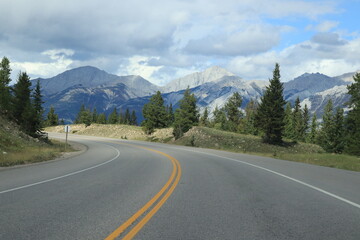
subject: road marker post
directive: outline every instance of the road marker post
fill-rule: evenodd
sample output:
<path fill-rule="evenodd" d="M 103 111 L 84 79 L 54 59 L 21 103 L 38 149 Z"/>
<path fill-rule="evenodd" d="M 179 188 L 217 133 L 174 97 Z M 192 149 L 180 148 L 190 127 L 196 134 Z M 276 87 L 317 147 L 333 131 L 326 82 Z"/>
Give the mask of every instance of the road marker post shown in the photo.
<path fill-rule="evenodd" d="M 66 134 L 65 145 L 65 152 L 66 152 L 68 137 L 68 133 L 70 132 L 71 128 L 69 125 L 65 125 L 64 130 Z"/>

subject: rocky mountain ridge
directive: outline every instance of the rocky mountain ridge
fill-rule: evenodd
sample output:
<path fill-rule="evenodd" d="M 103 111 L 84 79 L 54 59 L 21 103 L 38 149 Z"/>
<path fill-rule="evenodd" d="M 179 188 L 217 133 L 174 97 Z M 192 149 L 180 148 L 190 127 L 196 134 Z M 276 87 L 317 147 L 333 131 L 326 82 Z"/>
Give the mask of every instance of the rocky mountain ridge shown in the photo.
<path fill-rule="evenodd" d="M 74 119 L 82 104 L 91 109 L 96 108 L 98 112 L 110 113 L 115 107 L 120 111 L 124 111 L 128 108 L 137 112 L 138 120 L 142 121 L 142 107 L 158 89 L 162 92 L 166 104 L 173 104 L 175 109 L 185 89 L 189 86 L 197 98 L 200 111 L 207 107 L 212 111 L 216 106 L 222 107 L 228 98 L 235 92 L 239 92 L 243 99 L 243 108 L 252 99 L 259 100 L 269 81 L 247 81 L 219 67 L 213 67 L 201 72 L 195 73 L 172 81 L 164 87 L 156 86 L 140 76 L 117 76 L 96 68 L 87 66 L 70 70 L 48 79 L 34 79 L 40 81 L 43 90 L 45 109 L 49 109 L 52 104 L 61 118 L 70 123 Z M 318 73 L 306 73 L 284 84 L 284 95 L 286 100 L 292 102 L 299 96 L 303 105 L 307 104 L 311 112 L 316 112 L 320 117 L 323 108 L 329 99 L 333 100 L 335 106 L 343 107 L 348 98 L 347 94 L 346 85 L 351 83 L 353 73 L 344 74 L 338 77 L 331 77 Z"/>

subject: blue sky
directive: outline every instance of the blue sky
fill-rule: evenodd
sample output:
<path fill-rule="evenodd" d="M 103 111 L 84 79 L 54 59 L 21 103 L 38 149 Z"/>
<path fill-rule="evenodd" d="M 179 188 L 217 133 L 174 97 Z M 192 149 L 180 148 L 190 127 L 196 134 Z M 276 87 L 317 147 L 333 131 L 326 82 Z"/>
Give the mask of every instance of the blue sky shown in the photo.
<path fill-rule="evenodd" d="M 291 0 L 224 0 L 220 1 L 208 0 L 138 0 L 126 1 L 110 0 L 64 1 L 48 0 L 0 0 L 0 56 L 7 56 L 12 63 L 13 75 L 14 80 L 19 71 L 25 71 L 32 77 L 51 77 L 71 68 L 87 65 L 92 65 L 113 74 L 124 75 L 140 75 L 158 85 L 163 85 L 173 79 L 216 65 L 223 67 L 245 79 L 266 80 L 271 77 L 274 65 L 277 61 L 281 67 L 282 81 L 288 81 L 306 72 L 320 72 L 330 76 L 335 76 L 360 70 L 360 33 L 359 24 L 360 0 L 329 0 L 313 1 Z"/>

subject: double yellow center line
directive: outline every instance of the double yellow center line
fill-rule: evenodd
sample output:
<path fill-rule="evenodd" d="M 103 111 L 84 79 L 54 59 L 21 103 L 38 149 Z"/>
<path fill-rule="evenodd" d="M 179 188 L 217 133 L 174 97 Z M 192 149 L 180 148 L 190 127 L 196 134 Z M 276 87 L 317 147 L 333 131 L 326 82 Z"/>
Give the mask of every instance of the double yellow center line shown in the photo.
<path fill-rule="evenodd" d="M 156 195 L 139 210 L 125 222 L 107 237 L 106 236 L 105 240 L 112 240 L 119 236 L 127 229 L 127 234 L 121 239 L 125 240 L 129 240 L 133 238 L 141 229 L 152 217 L 161 207 L 167 200 L 173 192 L 177 185 L 180 180 L 181 174 L 181 167 L 177 159 L 165 153 L 152 149 L 144 147 L 141 147 L 129 144 L 125 144 L 140 148 L 157 153 L 166 157 L 172 162 L 173 168 L 172 172 L 170 177 L 166 183 Z M 128 229 L 134 222 L 139 220 L 140 221 L 129 230 Z M 144 215 L 145 211 L 147 213 Z"/>

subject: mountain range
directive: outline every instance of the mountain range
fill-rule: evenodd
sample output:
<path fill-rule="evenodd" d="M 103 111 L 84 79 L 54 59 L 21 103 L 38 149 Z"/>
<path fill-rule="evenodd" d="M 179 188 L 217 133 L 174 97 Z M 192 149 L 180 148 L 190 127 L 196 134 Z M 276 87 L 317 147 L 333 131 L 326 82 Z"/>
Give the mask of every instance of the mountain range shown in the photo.
<path fill-rule="evenodd" d="M 42 87 L 44 106 L 47 111 L 52 105 L 61 119 L 69 123 L 74 120 L 82 104 L 91 109 L 96 108 L 98 112 L 104 112 L 108 114 L 116 108 L 120 111 L 124 111 L 128 108 L 136 111 L 139 122 L 143 119 L 142 114 L 142 107 L 156 91 L 161 91 L 166 105 L 172 104 L 176 108 L 186 88 L 190 88 L 197 98 L 200 111 L 207 107 L 212 111 L 216 106 L 222 107 L 228 98 L 235 92 L 239 92 L 243 99 L 242 109 L 252 99 L 259 100 L 269 81 L 255 80 L 245 80 L 226 70 L 216 66 L 209 68 L 204 71 L 191 74 L 171 81 L 166 86 L 158 86 L 139 76 L 134 75 L 126 76 L 117 76 L 91 66 L 85 66 L 66 71 L 54 77 L 46 79 L 39 78 L 32 80 L 34 86 L 38 79 Z M 287 101 L 294 102 L 298 96 L 302 105 L 307 104 L 311 112 L 321 116 L 325 105 L 329 99 L 333 100 L 335 107 L 342 107 L 346 109 L 346 102 L 349 98 L 346 86 L 352 82 L 352 76 L 356 73 L 349 73 L 336 77 L 331 77 L 318 73 L 306 73 L 284 84 L 284 96 Z"/>

